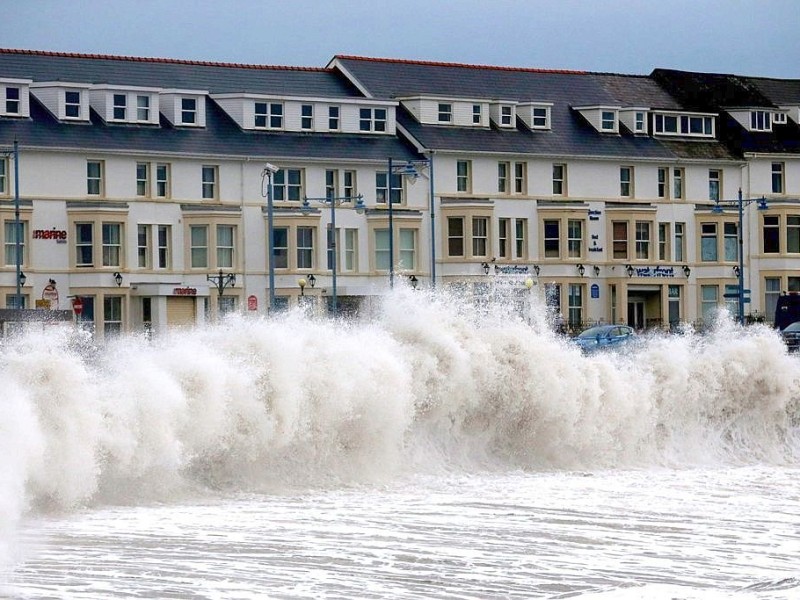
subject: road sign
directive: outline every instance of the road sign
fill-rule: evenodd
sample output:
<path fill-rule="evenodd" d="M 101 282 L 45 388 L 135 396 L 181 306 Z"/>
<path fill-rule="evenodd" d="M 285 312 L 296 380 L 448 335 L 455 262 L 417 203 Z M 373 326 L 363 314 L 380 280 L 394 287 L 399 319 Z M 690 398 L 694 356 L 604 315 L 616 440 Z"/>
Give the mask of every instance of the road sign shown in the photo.
<path fill-rule="evenodd" d="M 254 295 L 250 295 L 247 299 L 248 310 L 253 311 L 257 310 L 258 303 L 257 301 L 257 297 Z"/>
<path fill-rule="evenodd" d="M 78 316 L 82 315 L 83 307 L 83 303 L 81 297 L 75 297 L 72 301 L 72 306 L 74 313 Z"/>
<path fill-rule="evenodd" d="M 724 293 L 723 296 L 726 299 L 737 299 L 739 298 L 739 294 L 737 293 Z"/>

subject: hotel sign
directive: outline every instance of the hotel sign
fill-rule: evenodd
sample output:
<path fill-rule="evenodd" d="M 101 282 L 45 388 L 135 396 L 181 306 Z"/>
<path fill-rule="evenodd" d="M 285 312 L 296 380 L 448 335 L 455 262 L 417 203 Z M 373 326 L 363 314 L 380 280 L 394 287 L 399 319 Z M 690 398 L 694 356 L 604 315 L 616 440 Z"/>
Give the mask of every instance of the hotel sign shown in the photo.
<path fill-rule="evenodd" d="M 173 295 L 178 296 L 197 296 L 197 289 L 190 287 L 177 287 L 173 289 Z"/>
<path fill-rule="evenodd" d="M 675 267 L 671 266 L 667 267 L 658 266 L 654 267 L 633 267 L 633 275 L 640 277 L 675 277 Z"/>
<path fill-rule="evenodd" d="M 67 239 L 67 230 L 58 230 L 54 227 L 49 230 L 45 229 L 37 229 L 32 232 L 33 239 L 54 240 L 58 243 L 66 243 Z"/>

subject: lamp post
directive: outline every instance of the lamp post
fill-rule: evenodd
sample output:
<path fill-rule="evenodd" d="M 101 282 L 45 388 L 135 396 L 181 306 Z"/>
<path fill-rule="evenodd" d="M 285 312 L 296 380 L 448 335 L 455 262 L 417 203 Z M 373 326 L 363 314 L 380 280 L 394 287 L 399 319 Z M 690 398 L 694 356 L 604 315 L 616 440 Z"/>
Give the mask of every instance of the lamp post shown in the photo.
<path fill-rule="evenodd" d="M 16 282 L 16 299 L 18 308 L 22 308 L 21 286 L 24 282 L 24 275 L 21 270 L 21 263 L 22 259 L 21 252 L 21 246 L 22 228 L 20 220 L 19 174 L 19 147 L 18 142 L 15 138 L 13 147 L 14 161 L 15 194 L 14 197 L 15 219 L 15 252 Z"/>
<path fill-rule="evenodd" d="M 315 201 L 323 204 L 330 205 L 330 216 L 331 226 L 330 246 L 332 253 L 332 311 L 335 317 L 338 311 L 337 288 L 337 265 L 338 259 L 337 250 L 336 207 L 345 202 L 351 202 L 355 200 L 354 207 L 358 213 L 362 213 L 364 210 L 363 196 L 360 194 L 354 197 L 327 197 L 313 198 L 305 197 L 301 209 L 304 214 L 308 214 L 311 210 L 310 201 Z"/>
<path fill-rule="evenodd" d="M 273 175 L 280 170 L 277 166 L 266 162 L 261 174 L 262 182 L 262 196 L 267 198 L 268 241 L 268 277 L 269 297 L 268 310 L 271 314 L 275 307 L 275 281 L 274 248 L 274 218 L 273 195 Z"/>
<path fill-rule="evenodd" d="M 744 275 L 743 228 L 744 208 L 755 202 L 758 202 L 758 210 L 766 210 L 768 205 L 765 197 L 749 199 L 744 199 L 741 188 L 739 188 L 738 195 L 736 200 L 724 201 L 716 200 L 712 212 L 720 215 L 723 211 L 723 206 L 736 206 L 738 213 L 738 228 L 737 232 L 738 252 L 738 271 L 734 273 L 737 277 L 737 292 L 734 294 L 724 294 L 724 297 L 735 297 L 737 300 L 737 320 L 741 326 L 744 324 L 744 306 L 746 299 L 745 295 L 750 292 L 744 288 Z"/>
<path fill-rule="evenodd" d="M 420 175 L 418 168 L 423 168 L 428 170 L 430 193 L 431 226 L 430 237 L 431 273 L 431 286 L 435 288 L 435 240 L 434 217 L 434 196 L 433 167 L 432 157 L 427 159 L 395 161 L 389 156 L 387 175 L 387 191 L 386 198 L 388 206 L 389 248 L 389 274 L 390 288 L 393 288 L 394 280 L 394 236 L 392 190 L 392 176 L 396 174 L 402 177 L 409 177 L 413 183 Z"/>
<path fill-rule="evenodd" d="M 14 209 L 15 213 L 14 224 L 14 236 L 15 258 L 16 285 L 15 306 L 22 309 L 21 286 L 22 288 L 21 279 L 24 275 L 21 270 L 22 266 L 22 237 L 23 239 L 22 225 L 20 218 L 19 175 L 19 145 L 16 138 L 13 143 L 13 149 L 10 151 L 3 151 L 0 155 L 13 156 L 14 164 Z"/>

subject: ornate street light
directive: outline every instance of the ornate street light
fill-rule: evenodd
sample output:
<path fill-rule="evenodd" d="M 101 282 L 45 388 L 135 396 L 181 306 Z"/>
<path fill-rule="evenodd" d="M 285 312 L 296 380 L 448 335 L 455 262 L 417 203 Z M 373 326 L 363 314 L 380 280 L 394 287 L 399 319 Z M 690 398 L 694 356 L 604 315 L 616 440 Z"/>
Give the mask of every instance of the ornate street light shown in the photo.
<path fill-rule="evenodd" d="M 394 236 L 392 190 L 392 176 L 397 175 L 403 178 L 408 178 L 413 184 L 420 176 L 419 169 L 427 169 L 430 187 L 430 213 L 431 219 L 430 242 L 431 268 L 431 287 L 435 287 L 435 241 L 434 212 L 434 190 L 433 163 L 432 159 L 395 161 L 390 157 L 388 161 L 386 195 L 386 199 L 388 207 L 389 243 L 389 275 L 390 287 L 393 287 L 395 266 L 394 261 Z"/>
<path fill-rule="evenodd" d="M 724 213 L 723 206 L 736 207 L 738 212 L 738 270 L 733 271 L 737 278 L 737 290 L 735 294 L 724 294 L 725 297 L 732 296 L 737 299 L 738 308 L 737 313 L 737 320 L 742 326 L 744 323 L 744 303 L 750 300 L 745 297 L 749 291 L 744 289 L 744 276 L 743 227 L 744 208 L 753 203 L 758 203 L 758 210 L 765 210 L 769 208 L 765 197 L 749 199 L 743 199 L 741 187 L 739 188 L 738 195 L 736 200 L 724 201 L 716 200 L 712 212 L 716 214 Z"/>
<path fill-rule="evenodd" d="M 221 268 L 217 275 L 207 275 L 207 281 L 213 282 L 221 299 L 227 286 L 234 287 L 236 282 L 236 277 L 235 273 L 229 273 L 225 274 Z"/>
<path fill-rule="evenodd" d="M 336 207 L 344 203 L 350 203 L 355 201 L 354 208 L 359 214 L 364 212 L 365 206 L 363 200 L 363 196 L 360 194 L 354 197 L 329 197 L 313 198 L 305 197 L 300 211 L 306 214 L 311 213 L 310 201 L 315 201 L 330 206 L 330 228 L 331 234 L 329 240 L 330 247 L 332 251 L 332 311 L 335 316 L 338 312 L 337 287 L 337 265 L 338 261 L 337 246 L 336 215 Z M 316 280 L 312 273 L 309 278 L 313 289 Z"/>

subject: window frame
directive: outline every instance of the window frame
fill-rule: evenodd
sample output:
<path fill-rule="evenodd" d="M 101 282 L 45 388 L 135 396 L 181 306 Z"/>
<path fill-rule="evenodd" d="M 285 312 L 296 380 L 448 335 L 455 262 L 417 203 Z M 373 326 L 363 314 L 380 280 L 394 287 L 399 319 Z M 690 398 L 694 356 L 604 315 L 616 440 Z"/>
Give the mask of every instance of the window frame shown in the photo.
<path fill-rule="evenodd" d="M 98 197 L 105 197 L 105 170 L 104 168 L 105 164 L 103 160 L 95 159 L 87 159 L 86 164 L 86 172 L 87 196 Z M 93 166 L 97 166 L 97 173 L 95 174 L 91 172 Z"/>
<path fill-rule="evenodd" d="M 215 200 L 219 199 L 219 169 L 218 165 L 210 165 L 206 164 L 201 166 L 201 198 L 204 200 Z"/>

